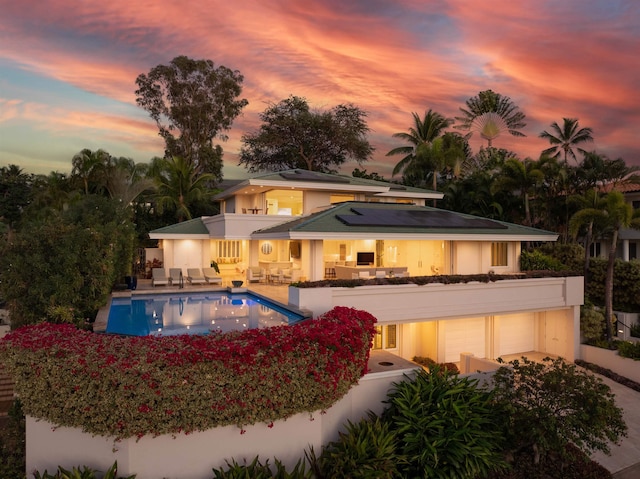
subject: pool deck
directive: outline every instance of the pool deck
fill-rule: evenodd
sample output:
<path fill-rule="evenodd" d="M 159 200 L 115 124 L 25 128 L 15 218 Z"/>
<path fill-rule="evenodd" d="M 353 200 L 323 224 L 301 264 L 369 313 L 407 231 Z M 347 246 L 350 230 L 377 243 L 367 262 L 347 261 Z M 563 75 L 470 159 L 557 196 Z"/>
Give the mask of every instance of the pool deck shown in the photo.
<path fill-rule="evenodd" d="M 143 294 L 154 293 L 161 294 L 166 293 L 215 292 L 226 291 L 235 292 L 248 292 L 263 297 L 268 300 L 286 308 L 306 315 L 310 312 L 304 311 L 300 311 L 288 303 L 288 284 L 254 283 L 244 285 L 240 288 L 206 284 L 202 285 L 192 285 L 185 283 L 182 288 L 175 286 L 170 286 L 152 287 L 151 280 L 143 279 L 139 279 L 135 290 L 114 291 L 106 306 L 100 309 L 96 317 L 93 327 L 93 332 L 102 332 L 106 331 L 109 310 L 111 303 L 111 298 L 123 297 L 127 297 L 138 294 Z"/>

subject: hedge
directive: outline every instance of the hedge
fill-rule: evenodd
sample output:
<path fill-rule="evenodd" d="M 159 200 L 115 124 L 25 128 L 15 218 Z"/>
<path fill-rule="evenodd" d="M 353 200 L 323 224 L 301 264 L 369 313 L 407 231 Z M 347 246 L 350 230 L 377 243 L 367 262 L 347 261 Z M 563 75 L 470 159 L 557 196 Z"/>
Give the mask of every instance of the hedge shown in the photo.
<path fill-rule="evenodd" d="M 369 353 L 375 331 L 375 318 L 367 312 L 344 307 L 337 307 L 318 318 L 294 325 L 202 336 L 144 337 L 124 337 L 93 333 L 77 329 L 71 325 L 46 323 L 20 328 L 0 340 L 0 357 L 13 377 L 26 414 L 62 426 L 76 427 L 93 434 L 123 438 L 197 431 L 228 425 L 242 426 L 262 422 L 272 425 L 272 421 L 285 418 L 301 412 L 311 412 L 328 408 L 344 395 L 367 371 Z"/>

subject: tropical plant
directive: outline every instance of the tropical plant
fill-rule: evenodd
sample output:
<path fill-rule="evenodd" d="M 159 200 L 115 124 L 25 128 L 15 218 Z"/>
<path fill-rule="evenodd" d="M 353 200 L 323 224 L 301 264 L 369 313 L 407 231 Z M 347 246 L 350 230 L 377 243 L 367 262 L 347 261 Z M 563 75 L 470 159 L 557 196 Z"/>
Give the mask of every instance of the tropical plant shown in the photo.
<path fill-rule="evenodd" d="M 495 402 L 505 409 L 507 446 L 512 455 L 526 449 L 534 454 L 534 465 L 543 462 L 551 452 L 563 451 L 566 445 L 570 444 L 587 453 L 598 450 L 608 453 L 610 445 L 626 435 L 627 427 L 624 421 L 623 412 L 615 403 L 615 397 L 608 386 L 601 379 L 560 358 L 556 359 L 546 358 L 541 362 L 535 362 L 524 357 L 500 368 L 493 376 Z"/>
<path fill-rule="evenodd" d="M 338 105 L 327 111 L 312 111 L 305 98 L 292 96 L 275 104 L 270 104 L 266 110 L 259 115 L 262 123 L 259 131 L 243 135 L 239 164 L 244 165 L 250 172 L 265 171 L 277 171 L 298 168 L 313 171 L 332 172 L 349 160 L 353 160 L 360 164 L 367 161 L 374 150 L 366 138 L 369 129 L 366 123 L 366 112 L 352 104 Z"/>
<path fill-rule="evenodd" d="M 477 96 L 466 100 L 466 108 L 460 108 L 462 116 L 454 118 L 461 123 L 454 128 L 470 131 L 478 131 L 482 137 L 488 141 L 488 146 L 492 147 L 492 140 L 499 136 L 502 131 L 508 131 L 511 135 L 521 137 L 525 136 L 520 130 L 526 126 L 525 116 L 508 96 L 504 96 L 491 90 L 480 91 Z"/>
<path fill-rule="evenodd" d="M 504 464 L 500 451 L 504 445 L 498 421 L 501 416 L 492 404 L 492 393 L 479 389 L 477 381 L 466 377 L 462 377 L 447 370 L 435 367 L 428 373 L 421 369 L 413 377 L 395 385 L 385 402 L 387 406 L 381 417 L 391 424 L 390 430 L 396 432 L 398 445 L 396 451 L 407 459 L 406 466 L 402 467 L 402 477 L 456 478 L 472 478 L 481 477 L 490 471 L 502 468 Z"/>
<path fill-rule="evenodd" d="M 14 230 L 17 224 L 22 218 L 24 210 L 32 200 L 32 186 L 33 178 L 16 165 L 9 165 L 6 167 L 0 167 L 0 223 L 6 224 L 10 233 Z"/>
<path fill-rule="evenodd" d="M 493 184 L 494 191 L 499 190 L 505 190 L 511 192 L 517 192 L 520 196 L 524 211 L 524 221 L 526 226 L 532 226 L 532 220 L 530 204 L 530 197 L 535 192 L 537 187 L 541 184 L 544 177 L 536 162 L 528 158 L 522 161 L 515 158 L 509 158 L 503 164 L 499 175 Z"/>
<path fill-rule="evenodd" d="M 181 156 L 171 158 L 155 158 L 152 162 L 149 172 L 156 184 L 156 191 L 154 197 L 157 205 L 158 213 L 162 214 L 165 209 L 173 210 L 178 221 L 192 218 L 192 210 L 196 205 L 212 196 L 215 191 L 208 189 L 208 182 L 213 181 L 214 176 L 206 173 L 198 174 L 195 167 Z"/>
<path fill-rule="evenodd" d="M 250 464 L 245 461 L 241 464 L 234 459 L 231 462 L 227 461 L 226 467 L 216 468 L 213 469 L 214 479 L 312 479 L 311 471 L 307 471 L 304 463 L 301 459 L 295 466 L 292 472 L 287 472 L 286 468 L 278 459 L 274 459 L 275 472 L 273 471 L 268 459 L 263 463 L 257 455 Z"/>
<path fill-rule="evenodd" d="M 603 313 L 600 308 L 596 308 L 591 302 L 585 300 L 585 304 L 581 306 L 580 325 L 580 330 L 582 337 L 587 344 L 590 344 L 601 340 L 605 333 L 605 318 Z"/>
<path fill-rule="evenodd" d="M 640 229 L 640 211 L 634 210 L 632 206 L 626 202 L 623 193 L 614 190 L 606 194 L 602 208 L 585 208 L 573 215 L 570 221 L 570 231 L 576 236 L 582 226 L 597 222 L 602 228 L 600 236 L 608 241 L 609 247 L 605 285 L 605 316 L 607 327 L 607 340 L 612 341 L 612 333 L 611 322 L 613 315 L 613 296 L 614 270 L 619 232 L 623 228 Z"/>
<path fill-rule="evenodd" d="M 16 479 L 25 477 L 25 417 L 19 400 L 15 400 L 9 409 L 7 417 L 4 420 L 4 424 L 0 426 L 0 478 Z"/>
<path fill-rule="evenodd" d="M 80 428 L 92 434 L 125 438 L 153 435 L 185 433 L 229 425 L 241 426 L 263 422 L 273 428 L 273 422 L 304 412 L 312 413 L 328 408 L 345 395 L 366 372 L 375 330 L 375 318 L 366 312 L 344 307 L 337 307 L 314 320 L 291 325 L 204 336 L 190 335 L 159 337 L 123 337 L 97 334 L 66 324 L 43 323 L 17 329 L 0 341 L 0 360 L 16 381 L 16 391 L 22 399 L 25 412 L 35 418 L 45 419 L 56 425 Z M 56 390 L 56 401 L 51 401 L 51 389 Z"/>
<path fill-rule="evenodd" d="M 50 474 L 45 470 L 43 474 L 41 474 L 37 471 L 34 472 L 34 478 L 37 479 L 135 479 L 137 475 L 131 475 L 124 478 L 117 475 L 117 461 L 102 475 L 98 476 L 100 472 L 86 466 L 74 467 L 70 470 L 65 469 L 64 467 L 60 466 L 55 474 Z"/>
<path fill-rule="evenodd" d="M 329 443 L 323 447 L 320 457 L 316 457 L 313 448 L 306 454 L 317 479 L 330 479 L 340 477 L 377 479 L 391 479 L 404 477 L 401 473 L 402 466 L 405 462 L 404 457 L 397 452 L 398 446 L 396 438 L 396 433 L 392 428 L 390 423 L 384 421 L 374 413 L 369 412 L 368 416 L 355 423 L 348 421 L 345 432 L 340 432 L 338 440 Z"/>
<path fill-rule="evenodd" d="M 72 164 L 71 179 L 80 182 L 84 194 L 95 193 L 101 193 L 104 188 L 104 183 L 103 172 L 110 159 L 110 154 L 104 150 L 100 149 L 96 151 L 88 149 L 84 149 L 72 157 Z"/>
<path fill-rule="evenodd" d="M 137 77 L 136 103 L 149 113 L 159 129 L 159 134 L 165 141 L 165 157 L 170 158 L 175 156 L 182 157 L 194 170 L 195 174 L 210 173 L 217 182 L 222 178 L 221 147 L 211 145 L 215 138 L 225 141 L 228 137 L 223 133 L 230 129 L 234 120 L 248 103 L 247 99 L 238 99 L 242 91 L 243 76 L 239 73 L 221 65 L 216 67 L 211 60 L 196 60 L 183 56 L 177 56 L 167 65 L 158 65 L 150 70 L 147 75 L 142 74 Z"/>
<path fill-rule="evenodd" d="M 434 141 L 444 134 L 445 130 L 453 123 L 453 119 L 445 117 L 439 113 L 429 109 L 421 119 L 417 112 L 412 113 L 414 124 L 409 128 L 408 132 L 401 132 L 391 135 L 394 137 L 405 141 L 408 145 L 397 147 L 389 151 L 385 156 L 392 156 L 403 155 L 402 159 L 396 164 L 392 172 L 392 176 L 403 172 L 413 164 L 425 161 L 430 153 L 431 147 Z"/>
<path fill-rule="evenodd" d="M 547 154 L 557 158 L 562 154 L 566 165 L 569 157 L 578 162 L 573 147 L 586 142 L 593 142 L 592 129 L 587 127 L 583 128 L 579 128 L 579 123 L 577 118 L 563 118 L 563 124 L 561 127 L 556 121 L 551 124 L 552 134 L 546 130 L 539 134 L 539 138 L 547 139 L 552 146 L 542 152 L 543 155 Z M 581 148 L 577 147 L 578 151 L 584 154 L 586 151 Z"/>

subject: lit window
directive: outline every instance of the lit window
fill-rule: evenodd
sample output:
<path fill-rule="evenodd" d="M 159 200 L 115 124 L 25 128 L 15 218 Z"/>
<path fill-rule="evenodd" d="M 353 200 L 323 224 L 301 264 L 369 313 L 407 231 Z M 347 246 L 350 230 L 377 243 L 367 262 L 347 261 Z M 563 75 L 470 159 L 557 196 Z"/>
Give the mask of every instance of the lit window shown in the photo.
<path fill-rule="evenodd" d="M 491 245 L 491 266 L 508 266 L 508 243 L 504 242 L 493 242 Z"/>
<path fill-rule="evenodd" d="M 388 349 L 397 349 L 397 325 L 394 324 L 390 325 L 376 325 L 376 334 L 373 341 L 373 348 L 371 348 L 375 350 Z"/>

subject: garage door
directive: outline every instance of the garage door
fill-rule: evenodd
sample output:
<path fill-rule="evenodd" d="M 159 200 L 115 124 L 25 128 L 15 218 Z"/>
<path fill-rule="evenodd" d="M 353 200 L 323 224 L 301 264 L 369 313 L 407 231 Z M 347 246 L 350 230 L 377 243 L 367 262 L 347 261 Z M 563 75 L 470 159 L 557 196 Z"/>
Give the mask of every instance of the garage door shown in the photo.
<path fill-rule="evenodd" d="M 503 355 L 534 351 L 534 342 L 535 326 L 534 313 L 521 314 L 499 317 L 499 340 L 498 347 L 501 355 Z"/>
<path fill-rule="evenodd" d="M 444 323 L 445 345 L 445 362 L 460 362 L 460 353 L 465 352 L 472 352 L 476 357 L 485 358 L 485 318 L 467 318 L 465 319 L 449 320 Z"/>

